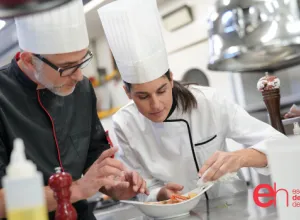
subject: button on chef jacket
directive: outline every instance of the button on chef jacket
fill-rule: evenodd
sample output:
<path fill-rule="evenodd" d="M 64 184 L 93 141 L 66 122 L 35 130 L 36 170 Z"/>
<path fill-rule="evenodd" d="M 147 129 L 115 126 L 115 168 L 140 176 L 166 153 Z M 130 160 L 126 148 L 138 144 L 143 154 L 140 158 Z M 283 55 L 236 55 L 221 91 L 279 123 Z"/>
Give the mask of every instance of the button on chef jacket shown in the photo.
<path fill-rule="evenodd" d="M 16 138 L 23 138 L 25 145 L 26 157 L 37 165 L 38 170 L 43 173 L 44 180 L 44 184 L 48 186 L 48 180 L 51 175 L 55 173 L 55 168 L 60 166 L 58 156 L 57 149 L 52 131 L 53 127 L 51 122 L 53 121 L 62 163 L 65 171 L 71 174 L 74 181 L 79 179 L 86 169 L 88 169 L 104 150 L 109 148 L 103 128 L 97 116 L 96 107 L 96 98 L 92 87 L 87 78 L 78 83 L 73 93 L 64 97 L 55 95 L 47 89 L 36 90 L 37 85 L 26 76 L 17 65 L 16 58 L 9 65 L 5 66 L 0 69 L 0 155 L 0 177 L 2 178 L 5 174 L 5 169 L 9 162 L 12 149 L 13 140 Z M 78 214 L 78 219 L 90 220 L 95 219 L 91 210 L 89 210 L 87 201 L 83 200 L 74 204 Z M 49 220 L 54 219 L 54 211 L 49 214 Z"/>
<path fill-rule="evenodd" d="M 198 178 L 199 179 L 192 153 L 189 135 L 190 132 L 193 147 L 199 167 L 217 151 L 227 151 L 226 138 L 229 138 L 248 147 L 255 149 L 266 154 L 266 145 L 269 141 L 279 140 L 288 138 L 269 125 L 252 117 L 241 107 L 227 100 L 213 88 L 203 87 L 193 85 L 188 88 L 196 98 L 198 106 L 189 113 L 183 113 L 176 107 L 170 114 L 166 121 L 161 123 L 154 123 L 142 115 L 138 110 L 135 104 L 131 102 L 114 115 L 113 120 L 115 132 L 122 153 L 119 156 L 130 168 L 139 172 L 146 181 L 150 191 L 150 197 L 141 199 L 149 201 L 155 201 L 158 192 L 164 184 L 172 182 L 184 185 L 183 193 L 195 189 Z M 222 196 L 228 196 L 238 192 L 246 190 L 245 180 L 237 179 L 229 183 L 223 183 L 215 184 L 207 193 L 209 198 L 216 198 Z M 260 174 L 269 175 L 269 169 L 266 167 L 256 169 Z"/>

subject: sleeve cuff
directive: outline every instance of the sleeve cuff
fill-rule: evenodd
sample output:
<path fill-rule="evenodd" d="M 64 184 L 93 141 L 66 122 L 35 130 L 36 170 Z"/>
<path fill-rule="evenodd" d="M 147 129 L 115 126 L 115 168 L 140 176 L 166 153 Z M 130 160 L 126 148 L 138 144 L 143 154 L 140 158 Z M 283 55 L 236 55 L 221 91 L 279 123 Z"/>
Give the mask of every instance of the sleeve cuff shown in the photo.
<path fill-rule="evenodd" d="M 160 190 L 163 187 L 159 187 L 155 189 L 154 189 L 150 192 L 149 196 L 148 196 L 144 194 L 138 194 L 137 197 L 138 201 L 143 202 L 157 202 L 157 195 Z"/>
<path fill-rule="evenodd" d="M 260 174 L 267 176 L 271 174 L 270 171 L 268 164 L 267 166 L 259 168 L 257 168 L 253 167 L 254 170 Z M 248 148 L 256 150 L 266 155 L 267 157 L 266 149 L 267 148 L 265 148 L 263 143 L 260 143 L 260 145 L 258 144 Z M 259 147 L 260 146 L 262 147 Z"/>
<path fill-rule="evenodd" d="M 254 170 L 260 174 L 267 176 L 271 174 L 270 170 L 268 166 L 261 168 L 254 168 Z"/>
<path fill-rule="evenodd" d="M 149 202 L 156 202 L 157 200 L 157 196 L 162 187 L 157 187 L 159 188 L 156 188 L 150 191 L 150 192 L 149 196 L 148 196 L 146 201 Z"/>

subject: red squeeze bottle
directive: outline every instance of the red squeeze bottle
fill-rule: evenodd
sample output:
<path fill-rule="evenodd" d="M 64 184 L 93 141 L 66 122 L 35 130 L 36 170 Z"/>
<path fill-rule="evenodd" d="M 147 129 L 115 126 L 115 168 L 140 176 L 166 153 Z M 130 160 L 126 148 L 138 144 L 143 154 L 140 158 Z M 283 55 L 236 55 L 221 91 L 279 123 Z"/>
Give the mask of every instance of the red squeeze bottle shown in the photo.
<path fill-rule="evenodd" d="M 50 188 L 54 191 L 54 196 L 57 202 L 57 207 L 55 215 L 55 220 L 77 220 L 77 213 L 75 209 L 70 202 L 71 194 L 70 188 L 72 184 L 72 177 L 69 173 L 63 172 L 61 172 L 61 168 L 59 167 L 55 169 L 56 173 L 52 175 L 49 179 L 49 184 Z"/>
<path fill-rule="evenodd" d="M 108 130 L 105 132 L 107 140 L 111 148 L 113 148 L 113 144 L 109 136 L 109 131 Z M 114 158 L 114 154 L 113 156 L 110 158 Z"/>

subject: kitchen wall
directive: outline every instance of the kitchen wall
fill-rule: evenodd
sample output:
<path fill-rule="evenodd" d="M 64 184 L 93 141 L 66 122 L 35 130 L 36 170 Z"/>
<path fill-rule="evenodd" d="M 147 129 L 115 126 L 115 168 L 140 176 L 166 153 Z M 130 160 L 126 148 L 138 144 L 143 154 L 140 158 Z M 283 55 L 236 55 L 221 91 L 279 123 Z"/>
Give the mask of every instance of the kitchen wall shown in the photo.
<path fill-rule="evenodd" d="M 114 108 L 121 107 L 129 102 L 129 100 L 126 95 L 123 88 L 123 82 L 114 80 L 109 82 L 108 82 L 101 86 L 95 89 L 97 97 L 101 103 L 101 110 L 108 110 Z M 102 36 L 97 39 L 93 40 L 93 43 L 96 56 L 94 60 L 95 60 L 96 66 L 100 68 L 105 69 L 106 74 L 111 74 L 114 69 L 113 62 L 109 46 L 105 37 L 106 36 Z M 97 73 L 95 72 L 94 76 L 98 77 Z"/>
<path fill-rule="evenodd" d="M 191 0 L 175 0 L 169 1 L 165 0 L 159 7 L 159 10 L 162 16 L 163 16 L 176 9 L 183 5 L 187 5 L 191 7 L 194 17 L 194 21 L 190 24 L 173 32 L 169 32 L 164 29 L 164 35 L 167 48 L 168 52 L 170 53 L 191 43 L 199 41 L 207 38 L 206 25 L 206 21 L 211 7 L 214 1 L 204 0 L 199 1 Z"/>
<path fill-rule="evenodd" d="M 96 49 L 98 54 L 97 61 L 99 67 L 101 68 L 105 68 L 108 74 L 110 74 L 113 70 L 113 63 L 111 55 L 110 49 L 105 36 L 104 35 L 97 39 L 95 41 Z"/>

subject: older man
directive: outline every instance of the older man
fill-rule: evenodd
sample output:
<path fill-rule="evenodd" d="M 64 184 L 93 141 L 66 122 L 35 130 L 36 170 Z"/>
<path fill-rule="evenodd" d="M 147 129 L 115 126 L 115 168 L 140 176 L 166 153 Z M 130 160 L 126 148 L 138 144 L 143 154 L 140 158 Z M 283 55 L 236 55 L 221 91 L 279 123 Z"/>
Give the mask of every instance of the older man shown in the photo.
<path fill-rule="evenodd" d="M 21 137 L 25 143 L 27 158 L 33 161 L 44 175 L 45 191 L 48 209 L 50 213 L 50 219 L 54 218 L 53 212 L 57 206 L 52 192 L 47 185 L 48 178 L 54 173 L 54 167 L 60 167 L 72 175 L 74 181 L 71 189 L 72 193 L 71 200 L 77 210 L 79 219 L 94 219 L 92 212 L 88 210 L 86 199 L 94 194 L 99 190 L 118 199 L 127 199 L 134 196 L 138 193 L 147 193 L 145 182 L 137 173 L 127 171 L 121 162 L 111 158 L 117 150 L 113 148 L 109 149 L 104 130 L 97 117 L 96 106 L 96 98 L 92 87 L 88 80 L 83 76 L 81 70 L 89 63 L 93 56 L 88 49 L 89 41 L 84 17 L 82 1 L 78 0 L 72 2 L 51 11 L 19 18 L 16 21 L 19 44 L 22 51 L 15 56 L 10 64 L 0 68 L 0 177 L 4 177 L 6 167 L 9 163 L 13 140 Z M 2 203 L 0 207 L 0 217 L 5 217 L 3 191 L 1 189 L 0 194 Z M 116 184 L 110 176 L 119 177 L 122 181 Z"/>

